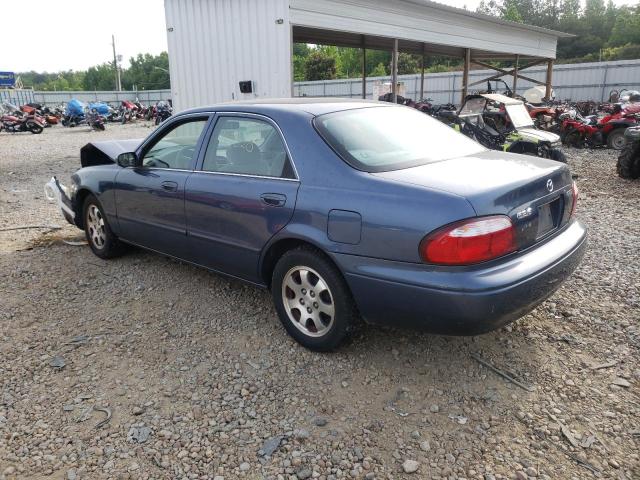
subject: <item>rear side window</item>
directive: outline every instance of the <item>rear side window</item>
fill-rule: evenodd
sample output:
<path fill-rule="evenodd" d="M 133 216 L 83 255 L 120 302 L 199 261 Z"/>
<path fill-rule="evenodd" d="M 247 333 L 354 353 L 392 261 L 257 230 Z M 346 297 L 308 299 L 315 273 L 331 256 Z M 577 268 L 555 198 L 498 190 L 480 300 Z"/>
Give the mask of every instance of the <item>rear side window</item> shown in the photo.
<path fill-rule="evenodd" d="M 202 168 L 204 171 L 283 178 L 294 178 L 293 170 L 283 141 L 277 129 L 270 123 L 259 119 L 238 117 L 219 117 L 206 152 Z"/>
<path fill-rule="evenodd" d="M 447 159 L 475 154 L 487 150 L 482 146 L 451 128 L 423 113 L 407 107 L 386 107 L 382 106 L 341 111 L 316 117 L 314 121 L 315 127 L 328 144 L 348 163 L 357 169 L 369 172 L 378 172 L 402 169 Z"/>

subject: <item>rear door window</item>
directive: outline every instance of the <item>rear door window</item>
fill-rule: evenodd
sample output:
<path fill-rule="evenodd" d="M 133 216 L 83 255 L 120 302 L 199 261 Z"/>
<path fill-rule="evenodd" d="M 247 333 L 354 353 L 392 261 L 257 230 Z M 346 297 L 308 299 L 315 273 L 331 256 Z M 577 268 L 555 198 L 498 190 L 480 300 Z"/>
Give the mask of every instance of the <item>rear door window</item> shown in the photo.
<path fill-rule="evenodd" d="M 202 171 L 258 176 L 284 178 L 294 178 L 292 166 L 283 140 L 279 132 L 271 123 L 259 119 L 234 116 L 220 117 L 217 122 L 206 151 Z"/>

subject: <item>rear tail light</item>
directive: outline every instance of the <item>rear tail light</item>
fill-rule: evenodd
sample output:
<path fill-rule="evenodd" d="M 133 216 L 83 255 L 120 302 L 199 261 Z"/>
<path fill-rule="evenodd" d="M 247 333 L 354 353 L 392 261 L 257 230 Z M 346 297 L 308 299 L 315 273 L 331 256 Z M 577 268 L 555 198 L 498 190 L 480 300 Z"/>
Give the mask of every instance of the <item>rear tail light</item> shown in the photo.
<path fill-rule="evenodd" d="M 463 221 L 448 225 L 429 234 L 420 243 L 419 252 L 422 259 L 425 263 L 446 265 L 465 265 L 483 262 L 511 253 L 517 249 L 514 226 L 510 218 L 505 215 L 494 216 L 468 219 Z"/>
<path fill-rule="evenodd" d="M 575 181 L 574 180 L 572 187 L 572 204 L 570 214 L 571 218 L 574 214 L 576 210 L 579 196 L 579 190 L 577 185 Z"/>

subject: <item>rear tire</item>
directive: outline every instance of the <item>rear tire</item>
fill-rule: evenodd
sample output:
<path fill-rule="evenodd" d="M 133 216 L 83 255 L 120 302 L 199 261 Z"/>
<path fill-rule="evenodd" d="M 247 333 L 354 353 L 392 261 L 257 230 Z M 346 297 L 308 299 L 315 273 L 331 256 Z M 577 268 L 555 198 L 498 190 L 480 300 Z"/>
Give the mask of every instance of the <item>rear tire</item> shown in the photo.
<path fill-rule="evenodd" d="M 85 235 L 88 243 L 91 249 L 95 255 L 103 259 L 110 259 L 121 255 L 124 250 L 124 246 L 112 232 L 107 221 L 107 218 L 101 205 L 93 195 L 88 195 L 85 200 L 83 208 L 83 215 Z"/>
<path fill-rule="evenodd" d="M 628 142 L 619 155 L 616 167 L 618 175 L 622 178 L 627 179 L 636 179 L 640 178 L 640 142 Z"/>
<path fill-rule="evenodd" d="M 271 288 L 273 300 L 280 319 L 287 332 L 299 343 L 310 350 L 319 351 L 330 351 L 336 349 L 351 333 L 358 319 L 357 310 L 348 286 L 338 269 L 319 251 L 309 247 L 302 247 L 286 252 L 279 260 L 273 270 Z"/>
<path fill-rule="evenodd" d="M 554 148 L 550 150 L 550 159 L 560 162 L 567 164 L 567 160 L 565 155 L 560 149 Z"/>
<path fill-rule="evenodd" d="M 584 147 L 584 140 L 581 133 L 576 131 L 572 131 L 564 136 L 563 140 L 563 144 L 572 147 L 580 149 Z"/>
<path fill-rule="evenodd" d="M 41 134 L 43 131 L 43 127 L 42 127 L 39 125 L 35 124 L 31 124 L 29 127 L 30 132 L 33 134 Z"/>
<path fill-rule="evenodd" d="M 621 150 L 625 147 L 624 129 L 620 128 L 611 132 L 607 137 L 607 144 L 609 148 L 617 150 Z"/>

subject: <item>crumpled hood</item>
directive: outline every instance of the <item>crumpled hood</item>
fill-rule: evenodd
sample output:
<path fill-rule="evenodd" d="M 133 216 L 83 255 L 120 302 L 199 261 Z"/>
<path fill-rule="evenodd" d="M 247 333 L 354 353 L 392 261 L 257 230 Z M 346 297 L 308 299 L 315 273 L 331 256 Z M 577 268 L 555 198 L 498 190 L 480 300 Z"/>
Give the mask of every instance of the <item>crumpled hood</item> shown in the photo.
<path fill-rule="evenodd" d="M 144 139 L 134 139 L 132 140 L 117 140 L 92 142 L 87 144 L 81 148 L 81 166 L 85 167 L 115 163 L 119 154 L 135 151 Z"/>
<path fill-rule="evenodd" d="M 560 137 L 556 134 L 549 132 L 532 128 L 526 127 L 528 128 L 521 128 L 517 129 L 518 133 L 527 139 L 529 139 L 540 142 L 540 141 L 544 142 L 555 143 L 560 141 Z"/>

